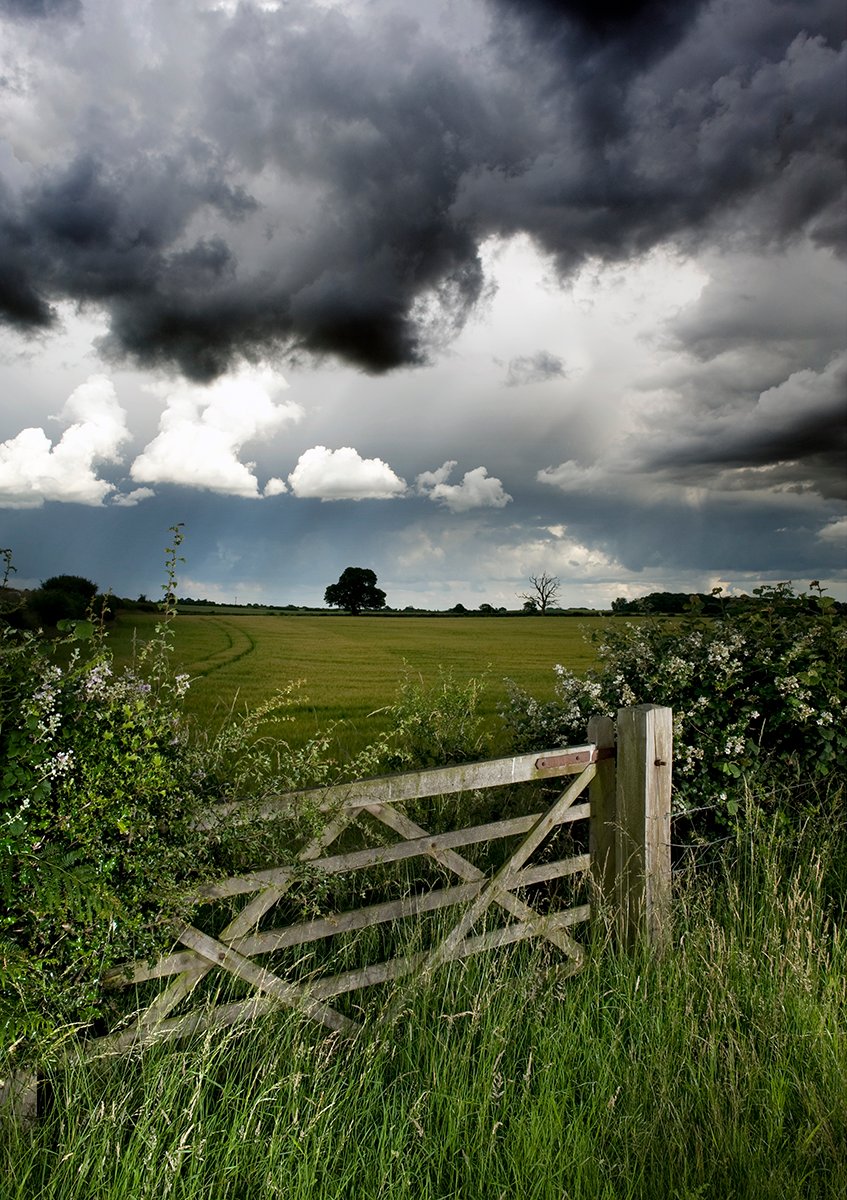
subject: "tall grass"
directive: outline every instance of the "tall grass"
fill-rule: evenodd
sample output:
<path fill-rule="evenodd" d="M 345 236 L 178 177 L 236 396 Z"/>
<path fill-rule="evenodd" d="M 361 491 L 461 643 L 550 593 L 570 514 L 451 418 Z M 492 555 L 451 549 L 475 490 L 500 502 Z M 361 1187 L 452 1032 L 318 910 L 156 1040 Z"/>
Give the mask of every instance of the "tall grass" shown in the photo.
<path fill-rule="evenodd" d="M 617 952 L 601 926 L 595 928 L 587 968 L 574 979 L 558 976 L 555 952 L 526 947 L 444 968 L 412 992 L 399 1023 L 385 1032 L 371 1007 L 361 1035 L 351 1042 L 326 1036 L 293 1014 L 281 1013 L 242 1035 L 207 1037 L 180 1048 L 157 1047 L 127 1061 L 92 1063 L 56 1073 L 45 1117 L 31 1129 L 3 1129 L 1 1196 L 72 1200 L 276 1198 L 280 1200 L 448 1200 L 622 1200 L 640 1198 L 748 1197 L 752 1200 L 843 1197 L 847 1192 L 847 953 L 840 896 L 846 849 L 843 829 L 832 828 L 824 837 L 808 828 L 792 845 L 772 829 L 753 830 L 707 873 L 688 870 L 677 884 L 673 946 L 661 957 Z"/>

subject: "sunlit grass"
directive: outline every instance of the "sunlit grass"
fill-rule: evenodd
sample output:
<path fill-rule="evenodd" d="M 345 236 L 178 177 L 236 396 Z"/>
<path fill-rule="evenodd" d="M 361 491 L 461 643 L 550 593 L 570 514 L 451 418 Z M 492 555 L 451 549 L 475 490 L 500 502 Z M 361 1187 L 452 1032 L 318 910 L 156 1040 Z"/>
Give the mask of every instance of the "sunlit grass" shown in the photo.
<path fill-rule="evenodd" d="M 304 740 L 333 721 L 344 721 L 341 744 L 352 753 L 389 727 L 388 718 L 379 712 L 393 701 L 406 668 L 430 680 L 448 663 L 457 681 L 487 674 L 479 710 L 487 728 L 495 737 L 499 727 L 497 712 L 506 695 L 505 678 L 510 678 L 543 700 L 552 698 L 554 682 L 552 664 L 560 662 L 579 672 L 594 663 L 594 648 L 586 636 L 610 618 L 386 618 L 382 617 L 226 615 L 178 616 L 175 622 L 175 667 L 193 676 L 186 710 L 207 728 L 218 727 L 233 706 L 256 708 L 280 686 L 303 679 L 302 698 L 290 711 L 295 720 L 272 731 L 294 741 Z M 125 613 L 109 631 L 109 643 L 119 665 L 131 661 L 135 646 L 150 636 L 157 618 L 153 614 Z"/>

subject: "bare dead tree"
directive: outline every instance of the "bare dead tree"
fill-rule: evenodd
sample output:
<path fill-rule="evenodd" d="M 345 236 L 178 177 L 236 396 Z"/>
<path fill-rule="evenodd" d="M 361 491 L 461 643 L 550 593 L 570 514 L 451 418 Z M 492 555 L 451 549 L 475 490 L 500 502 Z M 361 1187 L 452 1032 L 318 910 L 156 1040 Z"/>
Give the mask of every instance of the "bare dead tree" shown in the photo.
<path fill-rule="evenodd" d="M 550 576 L 545 572 L 538 576 L 530 576 L 529 581 L 532 587 L 531 591 L 519 594 L 519 598 L 534 605 L 541 614 L 545 614 L 548 608 L 556 601 L 560 588 L 560 581 L 558 577 Z"/>

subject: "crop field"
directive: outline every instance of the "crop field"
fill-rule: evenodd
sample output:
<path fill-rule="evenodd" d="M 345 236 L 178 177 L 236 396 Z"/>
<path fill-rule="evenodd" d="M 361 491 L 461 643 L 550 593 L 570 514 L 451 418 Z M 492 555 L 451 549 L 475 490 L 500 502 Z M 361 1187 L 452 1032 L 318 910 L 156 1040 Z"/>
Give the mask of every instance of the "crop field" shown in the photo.
<path fill-rule="evenodd" d="M 450 669 L 457 681 L 486 676 L 480 711 L 490 732 L 497 732 L 497 707 L 505 697 L 507 677 L 542 699 L 552 698 L 556 662 L 580 672 L 594 660 L 594 647 L 588 638 L 610 618 L 483 618 L 256 615 L 216 614 L 176 616 L 175 622 L 176 665 L 192 677 L 187 709 L 194 718 L 213 730 L 233 707 L 255 707 L 291 681 L 303 681 L 283 734 L 291 741 L 306 738 L 331 722 L 344 721 L 340 743 L 353 751 L 383 730 L 388 722 L 378 712 L 393 701 L 406 669 L 428 684 L 438 680 L 439 668 Z M 153 614 L 123 613 L 110 631 L 109 641 L 118 665 L 130 662 L 138 646 L 150 637 L 158 618 Z"/>

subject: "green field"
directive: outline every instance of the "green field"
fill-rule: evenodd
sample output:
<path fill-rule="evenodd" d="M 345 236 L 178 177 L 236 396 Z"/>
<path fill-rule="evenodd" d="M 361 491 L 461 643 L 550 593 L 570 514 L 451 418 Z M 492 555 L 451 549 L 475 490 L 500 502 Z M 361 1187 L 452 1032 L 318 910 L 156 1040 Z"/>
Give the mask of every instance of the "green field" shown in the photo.
<path fill-rule="evenodd" d="M 303 680 L 301 701 L 291 710 L 296 722 L 284 728 L 289 741 L 307 737 L 331 721 L 345 721 L 343 744 L 354 750 L 387 727 L 376 711 L 392 702 L 406 667 L 428 683 L 438 678 L 439 667 L 451 669 L 458 680 L 487 675 L 481 709 L 487 728 L 496 733 L 498 704 L 505 698 L 507 677 L 542 699 L 552 698 L 556 662 L 581 672 L 593 662 L 594 649 L 587 637 L 610 618 L 470 618 L 268 615 L 178 615 L 175 620 L 177 670 L 188 671 L 193 681 L 188 697 L 188 713 L 213 730 L 233 705 L 254 707 L 290 681 Z M 131 661 L 134 645 L 149 638 L 158 619 L 154 614 L 122 613 L 110 630 L 109 641 L 119 665 Z"/>

